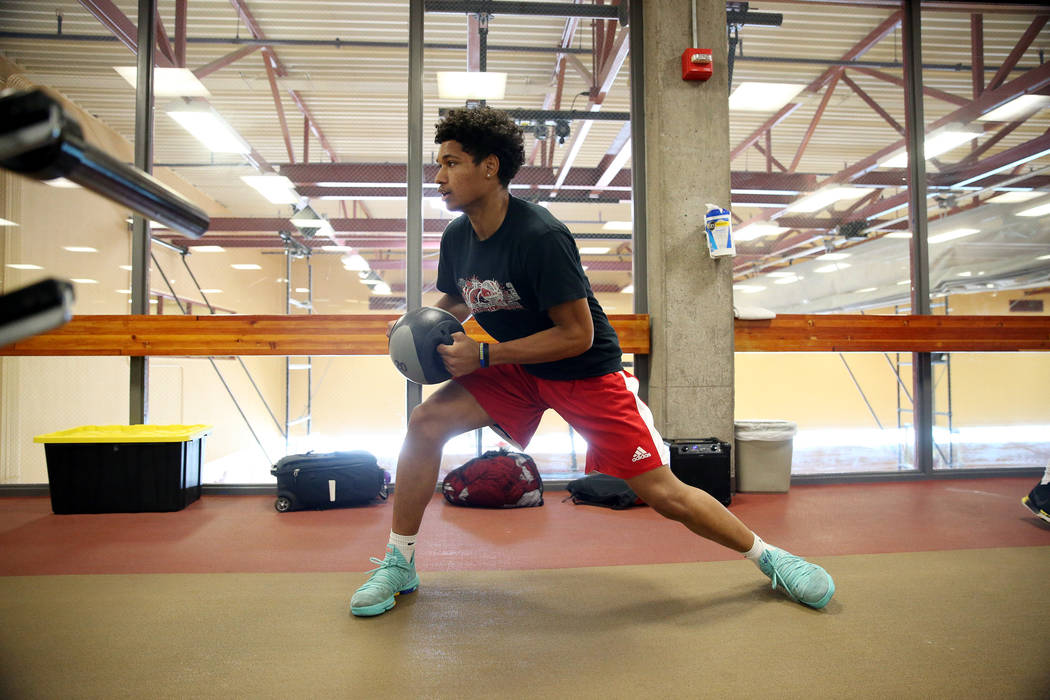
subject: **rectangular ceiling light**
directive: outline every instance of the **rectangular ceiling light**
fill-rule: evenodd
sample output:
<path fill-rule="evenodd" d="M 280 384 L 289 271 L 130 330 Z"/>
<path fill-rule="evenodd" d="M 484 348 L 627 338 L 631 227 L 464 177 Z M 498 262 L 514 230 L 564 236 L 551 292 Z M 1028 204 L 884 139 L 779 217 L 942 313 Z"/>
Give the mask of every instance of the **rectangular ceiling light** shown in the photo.
<path fill-rule="evenodd" d="M 0 218 L 0 226 L 18 226 L 18 224 L 12 221 L 6 219 Z"/>
<path fill-rule="evenodd" d="M 232 264 L 231 267 L 238 270 L 261 270 L 261 266 L 256 264 Z"/>
<path fill-rule="evenodd" d="M 1050 213 L 1050 203 L 1045 203 L 1019 212 L 1015 215 L 1025 217 L 1039 217 Z"/>
<path fill-rule="evenodd" d="M 809 213 L 817 211 L 841 200 L 856 199 L 872 192 L 875 188 L 865 188 L 840 186 L 826 188 L 813 193 L 789 205 L 787 211 Z"/>
<path fill-rule="evenodd" d="M 462 72 L 438 71 L 437 76 L 439 97 L 443 99 L 470 100 L 499 100 L 504 99 L 507 74 L 500 72 Z"/>
<path fill-rule="evenodd" d="M 41 270 L 45 268 L 37 265 L 29 264 L 8 264 L 5 266 L 12 269 L 23 270 Z"/>
<path fill-rule="evenodd" d="M 1028 191 L 1012 191 L 1004 192 L 988 199 L 985 203 L 1018 203 L 1028 201 L 1043 196 L 1045 192 L 1030 190 Z"/>
<path fill-rule="evenodd" d="M 287 177 L 274 174 L 264 175 L 241 176 L 242 180 L 262 195 L 266 199 L 273 204 L 294 204 L 299 202 L 299 195 L 295 192 L 293 183 Z"/>
<path fill-rule="evenodd" d="M 217 153 L 234 153 L 245 154 L 251 151 L 250 146 L 223 118 L 206 104 L 192 103 L 176 106 L 168 110 L 167 114 L 202 143 L 211 151 Z"/>
<path fill-rule="evenodd" d="M 981 132 L 962 129 L 946 129 L 927 136 L 924 143 L 924 153 L 926 160 L 950 151 L 978 137 Z M 879 163 L 879 167 L 896 168 L 903 168 L 907 166 L 908 160 L 907 150 L 903 151 Z"/>
<path fill-rule="evenodd" d="M 754 223 L 743 227 L 733 233 L 733 239 L 740 242 L 749 241 L 766 236 L 781 234 L 791 229 L 766 223 Z"/>
<path fill-rule="evenodd" d="M 190 251 L 194 253 L 222 253 L 226 251 L 223 247 L 215 245 L 205 245 L 201 246 L 191 246 Z"/>
<path fill-rule="evenodd" d="M 633 223 L 629 221 L 607 221 L 602 225 L 602 230 L 607 231 L 633 231 Z"/>
<path fill-rule="evenodd" d="M 814 272 L 824 274 L 843 270 L 852 266 L 848 263 L 831 263 L 814 269 Z"/>
<path fill-rule="evenodd" d="M 578 251 L 582 254 L 596 255 L 600 255 L 608 253 L 610 249 L 609 247 L 581 247 Z"/>
<path fill-rule="evenodd" d="M 773 83 L 758 82 L 741 82 L 729 97 L 729 111 L 775 112 L 783 107 L 794 98 L 806 86 L 799 84 Z"/>
<path fill-rule="evenodd" d="M 960 228 L 935 235 L 928 238 L 928 243 L 930 244 L 943 242 L 973 235 L 980 232 L 978 229 Z"/>
<path fill-rule="evenodd" d="M 154 71 L 154 84 L 153 88 L 155 97 L 209 97 L 210 93 L 189 68 L 165 68 L 157 67 Z M 137 87 L 137 66 L 121 66 L 113 68 L 133 87 Z"/>
<path fill-rule="evenodd" d="M 1038 95 L 1022 95 L 977 118 L 981 121 L 994 121 L 1005 122 L 1014 121 L 1028 116 L 1050 104 L 1050 96 Z"/>

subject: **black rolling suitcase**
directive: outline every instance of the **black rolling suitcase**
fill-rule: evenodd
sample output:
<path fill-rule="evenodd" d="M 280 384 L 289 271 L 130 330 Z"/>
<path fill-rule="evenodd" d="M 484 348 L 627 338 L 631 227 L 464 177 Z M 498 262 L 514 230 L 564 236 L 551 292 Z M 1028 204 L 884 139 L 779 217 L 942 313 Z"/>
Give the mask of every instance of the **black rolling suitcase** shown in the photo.
<path fill-rule="evenodd" d="M 311 453 L 286 456 L 273 466 L 270 472 L 277 477 L 277 497 L 274 508 L 280 513 L 295 510 L 341 507 L 367 504 L 378 498 L 386 500 L 390 474 L 378 466 L 375 456 L 366 451 L 348 451 L 321 454 Z"/>
<path fill-rule="evenodd" d="M 730 445 L 716 438 L 684 439 L 664 440 L 671 452 L 670 468 L 677 478 L 683 482 L 707 492 L 727 507 L 731 502 L 730 467 Z"/>

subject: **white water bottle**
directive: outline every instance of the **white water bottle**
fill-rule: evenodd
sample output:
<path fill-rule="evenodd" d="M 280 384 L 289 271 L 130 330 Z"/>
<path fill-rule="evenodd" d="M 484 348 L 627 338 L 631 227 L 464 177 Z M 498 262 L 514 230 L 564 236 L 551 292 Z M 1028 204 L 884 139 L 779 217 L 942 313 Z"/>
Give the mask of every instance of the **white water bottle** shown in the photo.
<path fill-rule="evenodd" d="M 710 255 L 714 258 L 726 256 L 735 256 L 735 249 L 733 245 L 731 215 L 728 209 L 721 208 L 716 205 L 708 203 L 709 208 L 705 217 L 705 228 Z"/>

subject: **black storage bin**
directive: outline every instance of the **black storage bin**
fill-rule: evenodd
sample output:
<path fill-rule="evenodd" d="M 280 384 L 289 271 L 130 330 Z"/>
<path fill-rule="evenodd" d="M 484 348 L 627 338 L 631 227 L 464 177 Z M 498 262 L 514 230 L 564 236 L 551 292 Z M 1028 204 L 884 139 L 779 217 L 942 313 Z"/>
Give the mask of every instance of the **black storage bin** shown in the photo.
<path fill-rule="evenodd" d="M 677 478 L 685 483 L 705 491 L 727 506 L 731 504 L 730 465 L 731 445 L 716 438 L 704 439 L 678 439 L 664 440 L 671 452 L 670 468 Z"/>
<path fill-rule="evenodd" d="M 146 442 L 107 442 L 94 440 L 82 442 L 49 442 L 46 436 L 39 436 L 37 441 L 44 442 L 53 513 L 60 514 L 178 511 L 200 498 L 205 432 L 180 441 Z M 146 429 L 154 426 L 140 426 Z"/>

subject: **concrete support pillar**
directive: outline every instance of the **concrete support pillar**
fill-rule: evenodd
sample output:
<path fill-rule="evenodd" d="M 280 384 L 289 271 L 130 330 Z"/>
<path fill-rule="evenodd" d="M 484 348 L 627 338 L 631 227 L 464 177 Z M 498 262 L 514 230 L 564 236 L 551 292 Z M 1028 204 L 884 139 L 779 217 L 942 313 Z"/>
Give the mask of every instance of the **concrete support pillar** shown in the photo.
<path fill-rule="evenodd" d="M 730 201 L 727 47 L 724 0 L 663 0 L 644 4 L 643 26 L 645 75 L 634 78 L 644 80 L 649 308 L 652 324 L 651 360 L 648 401 L 664 438 L 718 437 L 732 444 L 734 433 L 734 351 L 732 297 L 732 258 L 710 258 L 702 226 L 708 202 L 728 208 Z M 698 48 L 712 48 L 714 75 L 707 83 L 688 82 L 681 79 L 681 53 L 692 45 L 691 4 L 697 4 Z"/>

